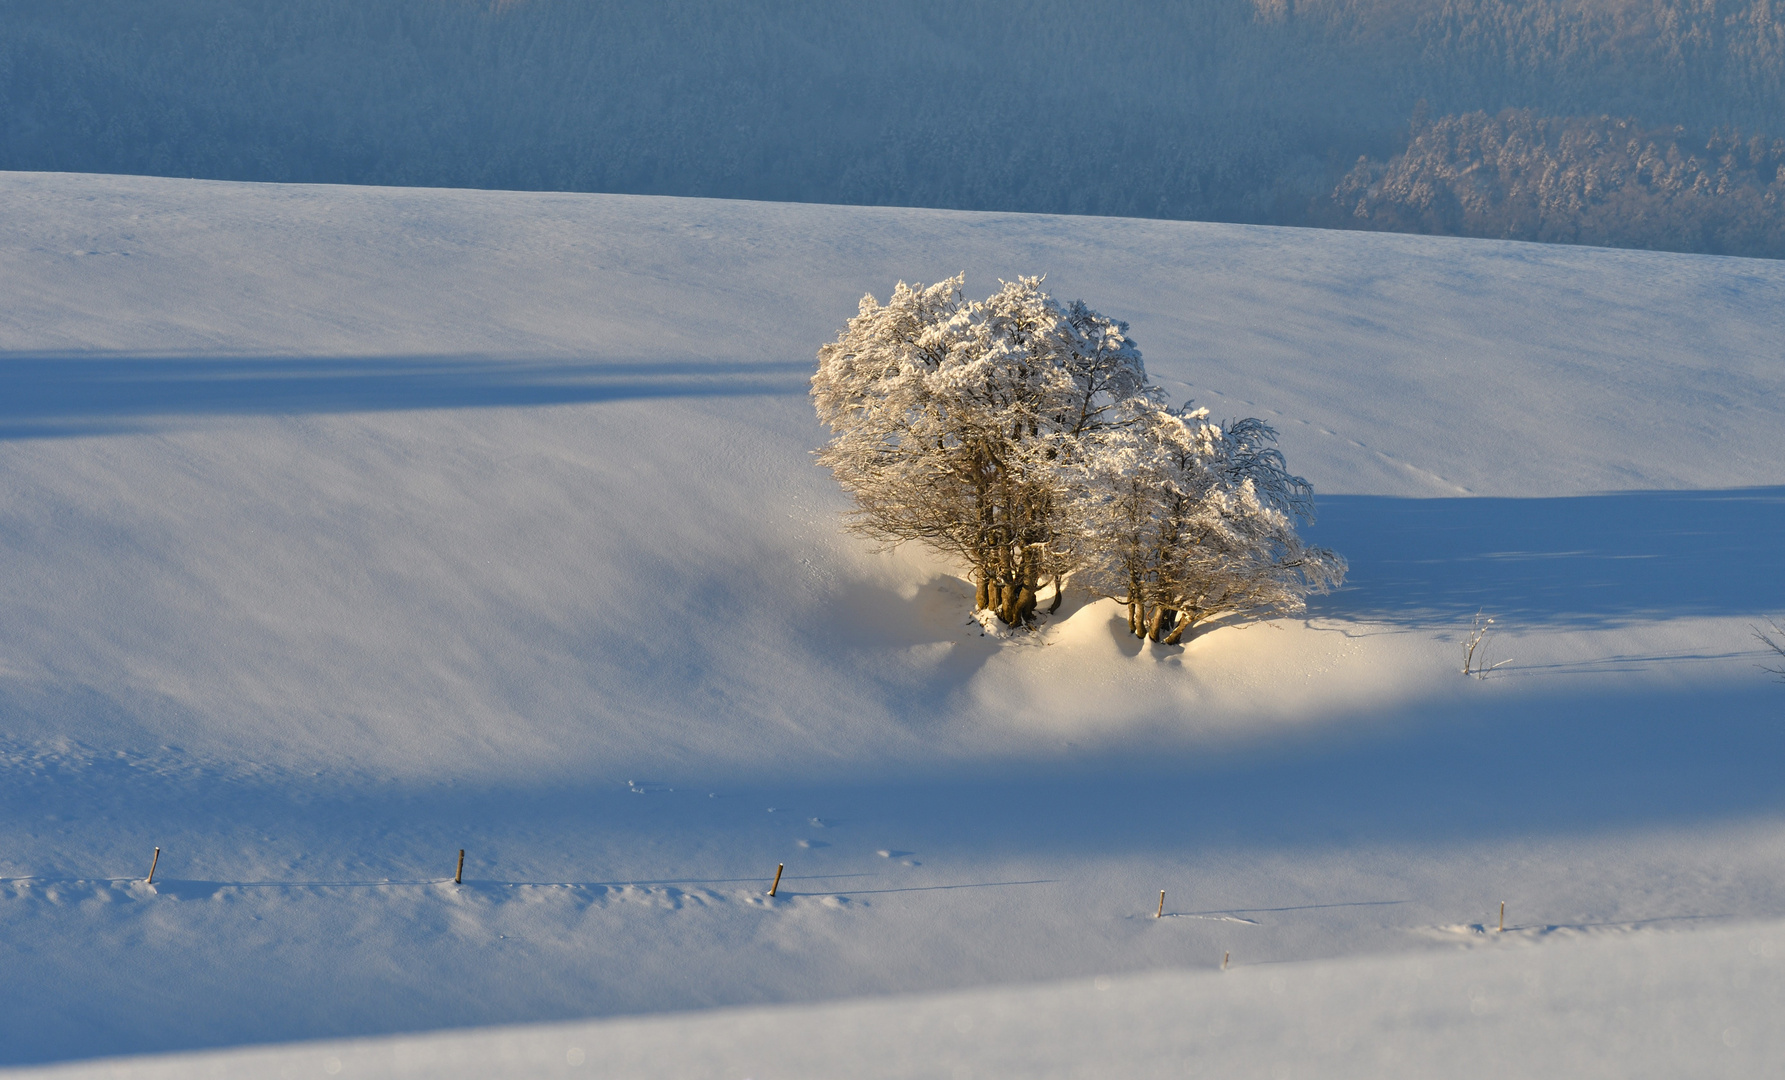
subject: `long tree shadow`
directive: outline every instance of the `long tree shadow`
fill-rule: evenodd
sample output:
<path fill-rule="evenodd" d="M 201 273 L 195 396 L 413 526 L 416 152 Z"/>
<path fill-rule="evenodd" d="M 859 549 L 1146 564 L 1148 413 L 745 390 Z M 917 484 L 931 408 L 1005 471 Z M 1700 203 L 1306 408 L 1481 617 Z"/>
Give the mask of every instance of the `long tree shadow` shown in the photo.
<path fill-rule="evenodd" d="M 1520 626 L 1607 627 L 1643 620 L 1704 616 L 1752 616 L 1785 610 L 1785 575 L 1772 571 L 1780 537 L 1785 534 L 1785 486 L 1719 490 L 1630 492 L 1559 498 L 1453 498 L 1411 499 L 1376 496 L 1331 496 L 1320 499 L 1320 517 L 1310 536 L 1347 556 L 1351 567 L 1345 587 L 1310 602 L 1312 614 L 1420 626 L 1466 626 L 1476 610 Z"/>
<path fill-rule="evenodd" d="M 558 405 L 640 398 L 802 394 L 810 365 L 803 361 L 752 363 L 706 359 L 671 361 L 501 360 L 471 356 L 304 357 L 188 356 L 160 357 L 117 354 L 30 354 L 0 355 L 0 440 L 102 434 L 146 429 L 182 417 L 300 414 Z"/>

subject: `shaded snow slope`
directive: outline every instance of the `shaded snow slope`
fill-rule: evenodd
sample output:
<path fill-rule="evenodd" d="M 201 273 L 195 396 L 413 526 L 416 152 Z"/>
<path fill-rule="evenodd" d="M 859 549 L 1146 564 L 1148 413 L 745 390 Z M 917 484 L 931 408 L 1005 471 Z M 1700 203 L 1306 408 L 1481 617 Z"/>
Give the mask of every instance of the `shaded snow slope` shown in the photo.
<path fill-rule="evenodd" d="M 1174 223 L 594 196 L 274 186 L 11 173 L 0 182 L 0 909 L 0 1063 L 980 985 L 1209 963 L 1222 952 L 1286 961 L 1446 947 L 1428 928 L 1481 920 L 1500 898 L 1545 925 L 1667 926 L 1785 914 L 1781 690 L 1760 672 L 1749 625 L 1785 607 L 1773 549 L 1785 519 L 1785 264 L 1439 239 Z M 803 394 L 812 356 L 867 292 L 963 270 L 974 294 L 1024 272 L 1130 323 L 1157 380 L 1223 415 L 1264 415 L 1322 498 L 1316 537 L 1351 558 L 1352 582 L 1303 619 L 1215 629 L 1179 650 L 1123 640 L 1109 603 L 1077 595 L 1038 637 L 1000 646 L 967 623 L 965 584 L 921 550 L 880 553 L 838 531 L 844 500 L 808 456 L 822 437 Z M 1477 609 L 1496 616 L 1490 680 L 1461 678 L 1459 640 Z M 1162 887 L 1180 912 L 1169 946 L 1144 918 Z M 778 862 L 789 867 L 780 897 L 761 896 Z M 164 847 L 155 886 L 131 882 Z"/>
<path fill-rule="evenodd" d="M 1785 1002 L 1785 949 L 1777 922 L 1690 934 L 1625 938 L 1621 927 L 1584 939 L 1570 927 L 1508 928 L 1505 938 L 1464 927 L 1485 948 L 1465 953 L 1093 978 L 1058 984 L 774 1009 L 753 1009 L 444 1035 L 275 1047 L 58 1068 L 18 1074 L 52 1080 L 302 1076 L 473 1077 L 775 1077 L 784 1080 L 929 1077 L 1142 1078 L 1186 1076 L 1373 1078 L 1382 1076 L 1640 1078 L 1767 1075 L 1785 1052 L 1777 1018 Z M 1574 939 L 1537 949 L 1519 948 L 1539 935 Z"/>

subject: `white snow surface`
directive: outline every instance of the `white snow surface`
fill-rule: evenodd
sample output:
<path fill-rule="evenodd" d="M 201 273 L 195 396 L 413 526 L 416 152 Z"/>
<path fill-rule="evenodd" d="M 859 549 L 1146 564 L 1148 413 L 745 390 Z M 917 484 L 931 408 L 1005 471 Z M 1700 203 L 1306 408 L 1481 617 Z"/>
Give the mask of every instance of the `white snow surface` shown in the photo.
<path fill-rule="evenodd" d="M 1644 1078 L 1770 1075 L 1785 1052 L 1777 1009 L 1785 993 L 1780 922 L 1682 934 L 1646 936 L 1552 942 L 1530 951 L 1537 935 L 1567 935 L 1558 927 L 1495 930 L 1485 955 L 1426 955 L 1090 978 L 1042 985 L 808 1006 L 714 1010 L 700 1014 L 307 1044 L 85 1064 L 22 1073 L 47 1080 L 188 1080 L 253 1076 L 512 1077 L 779 1077 L 788 1080 L 931 1077 L 1156 1078 L 1192 1076 L 1374 1078 L 1382 1076 Z M 1457 929 L 1489 944 L 1480 926 Z M 1614 1007 L 1606 980 L 1619 986 Z"/>
<path fill-rule="evenodd" d="M 1785 263 L 1406 236 L 1166 222 L 608 196 L 269 185 L 0 173 L 0 1066 L 137 1055 L 53 1072 L 98 1075 L 1152 1076 L 1195 1061 L 1250 1075 L 1740 1075 L 1777 1062 L 1785 892 L 1785 699 L 1750 628 L 1785 611 Z M 1313 538 L 1351 559 L 1351 582 L 1300 619 L 1214 628 L 1181 649 L 1135 645 L 1107 602 L 1076 594 L 1038 635 L 983 637 L 958 569 L 911 547 L 883 553 L 839 531 L 845 500 L 809 456 L 823 438 L 803 392 L 815 354 L 868 293 L 966 271 L 970 295 L 1027 272 L 1131 325 L 1155 380 L 1223 416 L 1262 415 L 1320 498 Z M 1477 610 L 1495 617 L 1486 680 L 1462 677 L 1460 644 Z M 571 1024 L 378 1039 L 454 1027 Z"/>

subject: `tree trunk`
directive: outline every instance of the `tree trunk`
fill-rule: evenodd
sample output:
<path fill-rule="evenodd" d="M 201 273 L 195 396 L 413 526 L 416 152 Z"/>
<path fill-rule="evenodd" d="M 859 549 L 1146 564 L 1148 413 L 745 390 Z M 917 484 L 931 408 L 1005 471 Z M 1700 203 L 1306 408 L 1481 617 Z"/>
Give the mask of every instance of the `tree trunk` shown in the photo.
<path fill-rule="evenodd" d="M 989 575 L 983 568 L 979 573 L 979 579 L 976 585 L 975 602 L 975 612 L 983 610 L 990 606 L 989 591 Z"/>
<path fill-rule="evenodd" d="M 1060 607 L 1063 596 L 1061 575 L 1056 573 L 1053 577 L 1052 582 L 1055 594 L 1048 609 L 1050 615 L 1056 613 Z"/>
<path fill-rule="evenodd" d="M 1178 645 L 1185 634 L 1193 625 L 1194 620 L 1188 615 L 1179 611 L 1176 626 L 1165 640 L 1166 645 Z"/>
<path fill-rule="evenodd" d="M 1160 639 L 1160 631 L 1164 615 L 1167 609 L 1162 606 L 1154 609 L 1153 613 L 1147 627 L 1146 639 L 1157 643 Z"/>
<path fill-rule="evenodd" d="M 1144 639 L 1146 632 L 1146 592 L 1140 574 L 1130 569 L 1129 593 L 1130 599 L 1130 630 L 1135 637 Z"/>

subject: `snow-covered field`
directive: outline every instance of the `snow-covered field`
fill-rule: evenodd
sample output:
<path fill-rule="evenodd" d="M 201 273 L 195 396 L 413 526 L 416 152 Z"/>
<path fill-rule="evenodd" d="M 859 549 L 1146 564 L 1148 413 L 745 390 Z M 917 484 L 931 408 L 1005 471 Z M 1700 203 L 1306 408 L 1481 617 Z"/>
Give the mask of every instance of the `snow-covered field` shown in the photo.
<path fill-rule="evenodd" d="M 1774 1028 L 1785 999 L 1785 687 L 1767 677 L 1749 627 L 1785 609 L 1785 263 L 1424 238 L 1162 222 L 598 196 L 259 185 L 0 173 L 0 1065 L 507 1024 L 574 1024 L 56 1068 L 59 1075 L 1156 1076 L 1199 1062 L 1236 1076 L 1751 1075 L 1785 1055 Z M 1035 640 L 999 645 L 966 623 L 970 594 L 951 568 L 913 549 L 884 555 L 838 531 L 844 499 L 809 456 L 822 437 L 803 393 L 814 355 L 868 292 L 965 270 L 971 295 L 1024 272 L 1131 324 L 1156 380 L 1224 416 L 1263 415 L 1321 498 L 1314 538 L 1351 559 L 1350 583 L 1303 619 L 1216 629 L 1184 648 L 1140 647 L 1119 635 L 1112 605 L 1075 598 Z M 1460 642 L 1478 609 L 1496 618 L 1487 680 L 1462 678 Z"/>

